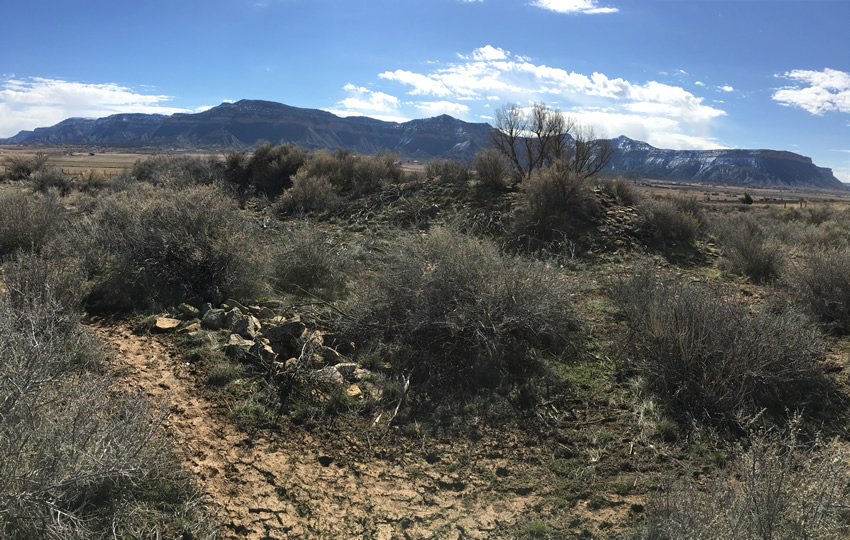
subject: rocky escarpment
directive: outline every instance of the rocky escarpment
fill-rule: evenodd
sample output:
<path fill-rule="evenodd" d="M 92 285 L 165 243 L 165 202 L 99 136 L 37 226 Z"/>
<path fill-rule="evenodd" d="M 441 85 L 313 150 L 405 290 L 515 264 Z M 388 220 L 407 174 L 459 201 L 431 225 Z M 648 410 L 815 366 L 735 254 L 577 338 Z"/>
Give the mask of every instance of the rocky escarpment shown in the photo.
<path fill-rule="evenodd" d="M 725 149 L 721 150 L 668 150 L 656 148 L 648 144 L 622 136 L 612 140 L 615 151 L 607 168 L 610 172 L 657 179 L 664 179 L 737 186 L 770 187 L 810 187 L 841 190 L 847 189 L 833 174 L 831 169 L 815 166 L 810 158 L 786 151 Z"/>

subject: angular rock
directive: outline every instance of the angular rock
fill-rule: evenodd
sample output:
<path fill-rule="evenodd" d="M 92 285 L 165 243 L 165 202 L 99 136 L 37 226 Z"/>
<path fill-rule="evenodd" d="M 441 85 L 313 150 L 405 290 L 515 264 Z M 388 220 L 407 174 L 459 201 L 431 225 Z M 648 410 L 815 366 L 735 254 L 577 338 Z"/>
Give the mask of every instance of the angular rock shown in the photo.
<path fill-rule="evenodd" d="M 364 368 L 356 368 L 353 373 L 352 378 L 355 381 L 359 381 L 366 380 L 373 373 L 369 370 Z"/>
<path fill-rule="evenodd" d="M 358 399 L 362 398 L 362 391 L 358 385 L 353 384 L 346 389 L 346 395 L 353 398 Z"/>
<path fill-rule="evenodd" d="M 323 368 L 328 365 L 323 356 L 314 353 L 309 356 L 308 361 L 308 366 L 312 369 L 318 369 Z"/>
<path fill-rule="evenodd" d="M 224 302 L 223 302 L 221 307 L 227 311 L 234 309 L 239 309 L 241 313 L 248 313 L 249 309 L 239 302 L 232 299 L 228 299 Z"/>
<path fill-rule="evenodd" d="M 332 366 L 329 366 L 315 372 L 315 374 L 320 382 L 328 383 L 341 386 L 345 384 L 345 381 L 342 375 Z"/>
<path fill-rule="evenodd" d="M 184 319 L 193 319 L 200 318 L 201 315 L 200 310 L 186 303 L 182 303 L 177 306 L 177 310 Z"/>
<path fill-rule="evenodd" d="M 225 318 L 225 323 L 224 327 L 230 330 L 233 330 L 234 325 L 245 318 L 242 311 L 238 307 L 234 307 L 227 311 Z"/>
<path fill-rule="evenodd" d="M 289 321 L 281 324 L 268 327 L 263 329 L 263 336 L 270 340 L 271 343 L 290 343 L 294 338 L 299 338 L 306 329 L 305 325 L 299 321 Z"/>
<path fill-rule="evenodd" d="M 343 363 L 345 360 L 340 353 L 333 349 L 329 347 L 322 346 L 318 352 L 322 356 L 326 363 L 331 364 L 336 364 Z"/>
<path fill-rule="evenodd" d="M 204 313 L 201 323 L 203 327 L 215 330 L 218 330 L 224 327 L 226 319 L 226 315 L 224 309 L 211 309 Z"/>
<path fill-rule="evenodd" d="M 249 354 L 266 362 L 272 362 L 277 356 L 274 352 L 270 346 L 260 343 L 254 343 L 249 350 Z"/>
<path fill-rule="evenodd" d="M 185 333 L 189 334 L 200 330 L 201 326 L 199 322 L 193 322 L 182 328 L 177 332 L 182 334 Z"/>
<path fill-rule="evenodd" d="M 356 363 L 350 362 L 344 362 L 342 363 L 338 363 L 333 366 L 346 380 L 354 380 L 355 371 L 358 367 Z"/>
<path fill-rule="evenodd" d="M 252 315 L 248 315 L 237 321 L 232 325 L 231 330 L 246 339 L 254 339 L 260 329 L 260 322 Z"/>
<path fill-rule="evenodd" d="M 272 319 L 276 316 L 276 312 L 270 308 L 262 307 L 257 310 L 257 312 L 253 314 L 261 320 L 268 320 Z"/>
<path fill-rule="evenodd" d="M 179 326 L 181 322 L 180 320 L 167 317 L 157 317 L 154 323 L 152 330 L 156 332 L 170 332 L 175 330 Z"/>
<path fill-rule="evenodd" d="M 247 340 L 236 334 L 231 334 L 225 347 L 225 352 L 228 357 L 238 360 L 244 360 L 249 357 L 252 348 L 255 344 L 252 340 Z"/>

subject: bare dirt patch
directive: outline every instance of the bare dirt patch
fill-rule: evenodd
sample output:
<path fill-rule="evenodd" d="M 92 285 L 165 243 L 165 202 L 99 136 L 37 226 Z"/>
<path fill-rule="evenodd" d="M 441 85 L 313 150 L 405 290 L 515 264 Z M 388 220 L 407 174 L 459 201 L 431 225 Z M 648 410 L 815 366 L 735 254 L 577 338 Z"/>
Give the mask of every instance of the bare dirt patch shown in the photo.
<path fill-rule="evenodd" d="M 164 337 L 134 334 L 128 323 L 97 321 L 90 324 L 113 354 L 115 373 L 128 387 L 142 391 L 155 401 L 166 401 L 172 411 L 165 425 L 165 435 L 172 441 L 186 467 L 193 471 L 217 510 L 224 538 L 346 537 L 475 538 L 516 535 L 534 517 L 539 518 L 556 487 L 547 485 L 551 477 L 539 447 L 521 433 L 484 434 L 468 439 L 433 438 L 397 437 L 390 428 L 364 435 L 346 429 L 309 431 L 296 426 L 289 432 L 260 432 L 249 434 L 238 430 L 227 416 L 227 405 L 210 399 L 193 366 L 184 361 Z M 632 501 L 610 496 L 604 509 L 589 511 L 584 501 L 565 511 L 574 517 L 550 516 L 556 521 L 594 534 L 626 520 Z M 551 533 L 560 533 L 562 525 L 555 525 Z"/>

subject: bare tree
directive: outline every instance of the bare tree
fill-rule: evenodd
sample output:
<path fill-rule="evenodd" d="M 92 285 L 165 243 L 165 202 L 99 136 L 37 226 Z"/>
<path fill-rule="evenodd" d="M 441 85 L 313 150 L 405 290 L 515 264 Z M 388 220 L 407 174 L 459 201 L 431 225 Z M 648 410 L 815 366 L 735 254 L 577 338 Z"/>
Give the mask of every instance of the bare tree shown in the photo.
<path fill-rule="evenodd" d="M 601 171 L 611 159 L 614 149 L 609 139 L 597 139 L 592 127 L 576 125 L 572 145 L 572 155 L 569 163 L 571 171 L 585 178 L 591 177 Z"/>
<path fill-rule="evenodd" d="M 598 173 L 610 160 L 613 150 L 609 141 L 596 139 L 593 129 L 580 126 L 572 119 L 565 116 L 558 110 L 554 110 L 542 103 L 535 103 L 530 111 L 526 112 L 519 104 L 509 103 L 496 110 L 495 125 L 490 131 L 490 136 L 494 146 L 513 166 L 516 178 L 520 180 L 527 179 L 535 170 L 560 162 L 567 165 L 568 169 L 586 178 Z"/>

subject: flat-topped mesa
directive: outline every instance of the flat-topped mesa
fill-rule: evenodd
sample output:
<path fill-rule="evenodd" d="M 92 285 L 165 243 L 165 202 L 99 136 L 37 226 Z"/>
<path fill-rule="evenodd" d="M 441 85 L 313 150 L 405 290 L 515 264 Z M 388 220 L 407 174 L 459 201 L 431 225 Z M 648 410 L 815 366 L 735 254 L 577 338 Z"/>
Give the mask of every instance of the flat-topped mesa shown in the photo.
<path fill-rule="evenodd" d="M 199 113 L 170 115 L 119 114 L 97 119 L 70 118 L 53 126 L 22 132 L 11 138 L 0 140 L 0 144 L 92 145 L 122 147 L 174 147 L 219 150 L 247 150 L 265 141 L 275 144 L 290 143 L 308 150 L 321 149 L 344 149 L 363 154 L 373 154 L 379 150 L 391 151 L 403 158 L 425 161 L 435 158 L 448 158 L 470 163 L 481 150 L 491 147 L 489 124 L 468 122 L 445 115 L 399 123 L 363 117 L 340 117 L 323 110 L 300 108 L 264 100 L 241 100 L 233 103 L 225 103 Z M 755 187 L 786 187 L 843 190 L 847 188 L 827 168 L 817 167 L 810 158 L 791 152 L 765 149 L 673 150 L 660 149 L 643 142 L 621 136 L 611 140 L 615 152 L 604 172 L 659 179 Z"/>

